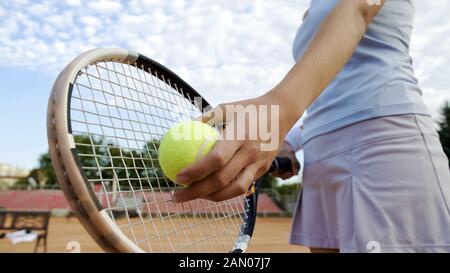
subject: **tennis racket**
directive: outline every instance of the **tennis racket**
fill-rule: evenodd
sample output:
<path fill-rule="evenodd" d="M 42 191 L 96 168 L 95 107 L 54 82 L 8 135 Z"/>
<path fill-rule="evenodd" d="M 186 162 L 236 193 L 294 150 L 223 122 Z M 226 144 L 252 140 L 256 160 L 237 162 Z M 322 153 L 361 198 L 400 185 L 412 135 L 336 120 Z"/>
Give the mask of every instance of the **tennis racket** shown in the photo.
<path fill-rule="evenodd" d="M 94 49 L 79 56 L 66 66 L 54 83 L 48 106 L 48 139 L 50 152 L 56 175 L 71 209 L 91 236 L 107 252 L 245 252 L 251 238 L 255 224 L 258 192 L 258 184 L 254 183 L 247 195 L 216 203 L 200 199 L 178 204 L 172 202 L 172 193 L 179 188 L 163 175 L 158 160 L 158 149 L 161 138 L 170 127 L 180 121 L 198 117 L 210 105 L 200 94 L 174 73 L 160 64 L 142 55 L 122 49 Z M 277 169 L 291 169 L 290 160 L 281 158 L 274 161 L 270 171 Z"/>

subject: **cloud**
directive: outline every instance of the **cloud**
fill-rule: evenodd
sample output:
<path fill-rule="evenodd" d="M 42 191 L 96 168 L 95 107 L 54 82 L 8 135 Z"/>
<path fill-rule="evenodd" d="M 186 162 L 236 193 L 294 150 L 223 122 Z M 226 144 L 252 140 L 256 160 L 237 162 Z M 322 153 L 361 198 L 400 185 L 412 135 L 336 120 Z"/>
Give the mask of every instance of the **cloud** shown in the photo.
<path fill-rule="evenodd" d="M 88 7 L 94 11 L 104 13 L 111 13 L 118 12 L 120 11 L 122 6 L 120 2 L 119 1 L 107 0 L 100 0 L 98 1 L 90 1 L 88 5 Z"/>
<path fill-rule="evenodd" d="M 303 11 L 306 7 L 306 1 L 295 3 L 288 1 L 258 1 L 252 2 L 230 1 L 217 2 L 191 1 L 170 1 L 134 0 L 121 2 L 104 0 L 95 2 L 67 1 L 63 4 L 55 0 L 34 3 L 38 9 L 31 11 L 18 6 L 2 7 L 8 15 L 1 19 L 0 33 L 6 33 L 11 39 L 0 42 L 0 60 L 0 64 L 21 66 L 31 69 L 42 69 L 54 74 L 59 70 L 71 59 L 86 49 L 97 47 L 114 46 L 128 48 L 141 52 L 167 65 L 187 78 L 197 88 L 206 92 L 205 96 L 214 103 L 249 97 L 266 91 L 280 79 L 293 63 L 291 55 L 291 43 Z M 53 12 L 47 15 L 45 6 L 54 8 Z M 35 16 L 39 11 L 47 16 Z M 18 56 L 28 56 L 25 61 Z M 23 27 L 21 22 L 27 22 L 27 26 Z"/>
<path fill-rule="evenodd" d="M 81 5 L 81 1 L 79 0 L 67 0 L 65 1 L 67 5 L 72 6 L 79 6 Z"/>
<path fill-rule="evenodd" d="M 170 1 L 146 0 L 112 1 L 49 0 L 45 1 L 8 1 L 8 5 L 0 3 L 0 66 L 15 66 L 42 71 L 54 75 L 69 61 L 82 52 L 91 48 L 110 46 L 128 48 L 142 53 L 168 66 L 202 92 L 206 98 L 214 104 L 256 96 L 268 91 L 280 80 L 293 64 L 291 46 L 296 31 L 309 1 L 272 0 L 244 1 L 237 0 L 221 1 L 184 0 Z M 445 0 L 431 1 L 417 1 L 417 15 L 411 51 L 418 78 L 423 89 L 425 101 L 432 110 L 433 115 L 437 116 L 439 107 L 445 99 L 450 100 L 450 79 L 449 75 L 450 52 L 448 48 L 450 41 L 450 19 L 446 13 L 450 8 L 450 2 Z"/>
<path fill-rule="evenodd" d="M 424 99 L 435 118 L 439 116 L 439 110 L 445 100 L 450 100 L 450 71 L 449 67 L 450 59 L 450 50 L 448 46 L 450 43 L 450 19 L 447 14 L 450 9 L 450 1 L 438 0 L 436 1 L 415 1 L 416 5 L 416 15 L 415 26 L 411 48 L 411 54 L 414 60 L 414 67 L 424 94 Z"/>

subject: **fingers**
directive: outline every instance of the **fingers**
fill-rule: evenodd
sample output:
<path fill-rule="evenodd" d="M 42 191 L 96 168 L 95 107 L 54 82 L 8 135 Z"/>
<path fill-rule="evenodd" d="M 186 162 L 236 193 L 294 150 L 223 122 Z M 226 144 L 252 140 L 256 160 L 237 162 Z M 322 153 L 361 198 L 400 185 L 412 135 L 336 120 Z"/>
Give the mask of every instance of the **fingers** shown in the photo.
<path fill-rule="evenodd" d="M 270 173 L 270 175 L 274 177 L 278 177 L 282 179 L 288 179 L 298 174 L 300 169 L 300 164 L 296 158 L 295 155 L 293 156 L 288 156 L 291 162 L 291 171 L 281 171 L 275 170 L 275 171 Z"/>
<path fill-rule="evenodd" d="M 197 162 L 187 167 L 179 172 L 176 179 L 178 183 L 190 185 L 193 182 L 203 178 L 217 170 L 222 168 L 227 165 L 230 160 L 243 143 L 243 141 L 234 140 L 226 141 L 228 140 L 219 139 L 211 151 Z"/>
<path fill-rule="evenodd" d="M 220 190 L 209 195 L 204 198 L 216 202 L 227 200 L 236 196 L 241 195 L 247 192 L 250 186 L 253 182 L 256 175 L 257 169 L 255 165 L 250 165 L 243 170 L 239 175 L 234 182 L 230 184 L 226 187 Z"/>
<path fill-rule="evenodd" d="M 293 172 L 273 172 L 269 174 L 273 177 L 278 177 L 282 179 L 288 179 L 295 175 L 295 173 Z"/>
<path fill-rule="evenodd" d="M 300 164 L 295 156 L 295 154 L 292 159 L 291 157 L 291 161 L 292 167 L 291 165 L 292 171 L 292 172 L 295 176 L 296 175 L 299 173 L 300 169 Z"/>
<path fill-rule="evenodd" d="M 212 125 L 218 125 L 220 136 L 213 148 L 209 153 L 197 162 L 187 167 L 179 172 L 176 179 L 178 183 L 188 185 L 195 181 L 201 179 L 215 171 L 225 166 L 242 144 L 243 140 L 228 139 L 226 136 L 226 131 L 222 130 L 225 122 L 225 105 L 219 105 L 195 120 Z"/>
<path fill-rule="evenodd" d="M 184 202 L 198 198 L 203 198 L 227 186 L 232 183 L 246 165 L 254 159 L 250 156 L 248 151 L 243 150 L 239 150 L 231 160 L 221 170 L 210 175 L 205 178 L 200 180 L 193 183 L 188 187 L 174 194 L 174 202 Z"/>

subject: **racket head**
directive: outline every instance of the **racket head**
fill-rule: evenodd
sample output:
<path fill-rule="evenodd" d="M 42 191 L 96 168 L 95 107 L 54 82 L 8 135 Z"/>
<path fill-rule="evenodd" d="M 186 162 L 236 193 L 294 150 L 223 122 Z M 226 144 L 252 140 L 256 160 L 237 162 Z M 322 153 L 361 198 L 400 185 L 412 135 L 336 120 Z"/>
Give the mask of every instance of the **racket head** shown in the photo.
<path fill-rule="evenodd" d="M 166 131 L 176 122 L 199 116 L 209 103 L 177 75 L 160 64 L 142 55 L 124 49 L 95 49 L 78 56 L 61 72 L 54 84 L 49 101 L 47 122 L 49 149 L 57 178 L 72 210 L 95 241 L 105 250 L 111 252 L 208 252 L 245 251 L 253 230 L 256 213 L 257 192 L 220 203 L 214 203 L 204 200 L 197 200 L 192 203 L 177 205 L 171 200 L 171 193 L 178 187 L 165 178 L 158 169 L 157 154 L 158 143 Z M 130 216 L 130 207 L 136 215 Z M 124 214 L 125 221 L 120 217 L 119 212 Z"/>

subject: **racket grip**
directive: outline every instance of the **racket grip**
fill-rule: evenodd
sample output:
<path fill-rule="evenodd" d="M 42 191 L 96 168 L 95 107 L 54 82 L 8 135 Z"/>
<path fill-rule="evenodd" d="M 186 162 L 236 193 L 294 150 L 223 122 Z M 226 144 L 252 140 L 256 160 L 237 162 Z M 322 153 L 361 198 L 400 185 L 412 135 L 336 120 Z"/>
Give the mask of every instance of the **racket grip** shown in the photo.
<path fill-rule="evenodd" d="M 279 171 L 280 172 L 287 172 L 292 171 L 292 168 L 291 161 L 289 158 L 285 157 L 276 157 L 273 161 L 268 171 L 269 172 Z"/>

